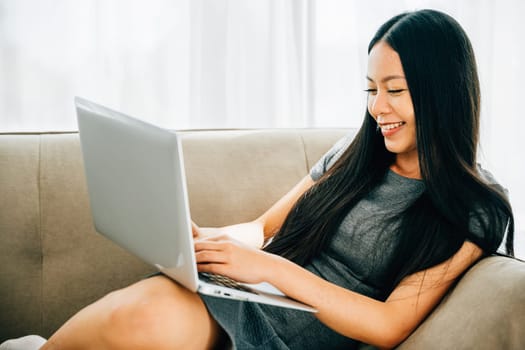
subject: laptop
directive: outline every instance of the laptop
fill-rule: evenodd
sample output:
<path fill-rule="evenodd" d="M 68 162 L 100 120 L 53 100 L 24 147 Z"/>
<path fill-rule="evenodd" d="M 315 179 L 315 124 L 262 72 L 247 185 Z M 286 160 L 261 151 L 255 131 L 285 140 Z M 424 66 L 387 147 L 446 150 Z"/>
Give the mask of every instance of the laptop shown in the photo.
<path fill-rule="evenodd" d="M 76 96 L 75 101 L 84 166 L 93 221 L 96 231 L 158 269 L 162 273 L 192 291 L 211 296 L 254 302 L 312 312 L 316 309 L 289 298 L 267 282 L 255 285 L 241 284 L 232 288 L 219 285 L 207 275 L 199 274 L 197 270 L 180 135 L 176 132 L 158 127 Z"/>

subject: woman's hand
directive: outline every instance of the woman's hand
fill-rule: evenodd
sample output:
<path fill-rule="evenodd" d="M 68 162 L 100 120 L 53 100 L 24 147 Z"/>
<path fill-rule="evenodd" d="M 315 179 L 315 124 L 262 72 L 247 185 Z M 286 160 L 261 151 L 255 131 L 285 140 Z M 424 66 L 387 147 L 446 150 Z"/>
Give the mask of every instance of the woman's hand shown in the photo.
<path fill-rule="evenodd" d="M 192 221 L 191 224 L 192 222 L 192 233 L 194 238 L 196 238 L 200 236 L 201 236 L 200 228 Z"/>
<path fill-rule="evenodd" d="M 243 243 L 251 247 L 257 248 L 261 248 L 264 242 L 263 224 L 257 221 L 248 222 L 239 224 L 222 227 L 200 227 L 192 221 L 192 230 L 194 239 L 208 239 L 214 237 L 229 237 L 235 240 Z"/>
<path fill-rule="evenodd" d="M 198 240 L 207 239 L 211 237 L 224 235 L 225 233 L 223 232 L 224 228 L 206 227 L 199 227 L 196 223 L 192 221 L 192 232 L 194 240 Z"/>
<path fill-rule="evenodd" d="M 241 282 L 248 283 L 259 283 L 264 281 L 268 281 L 268 274 L 276 260 L 276 256 L 248 246 L 225 235 L 206 238 L 195 242 L 195 247 L 198 272 L 207 272 L 227 276 Z"/>

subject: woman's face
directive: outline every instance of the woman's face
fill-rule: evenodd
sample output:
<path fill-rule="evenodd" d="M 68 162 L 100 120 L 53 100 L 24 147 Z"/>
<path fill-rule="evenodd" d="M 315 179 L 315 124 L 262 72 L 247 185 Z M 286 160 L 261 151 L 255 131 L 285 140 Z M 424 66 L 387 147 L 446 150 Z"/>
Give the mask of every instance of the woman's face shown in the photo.
<path fill-rule="evenodd" d="M 380 40 L 372 49 L 369 54 L 367 79 L 368 89 L 368 111 L 376 121 L 384 138 L 386 149 L 400 157 L 415 157 L 417 161 L 416 132 L 414 109 L 399 55 L 386 43 Z"/>

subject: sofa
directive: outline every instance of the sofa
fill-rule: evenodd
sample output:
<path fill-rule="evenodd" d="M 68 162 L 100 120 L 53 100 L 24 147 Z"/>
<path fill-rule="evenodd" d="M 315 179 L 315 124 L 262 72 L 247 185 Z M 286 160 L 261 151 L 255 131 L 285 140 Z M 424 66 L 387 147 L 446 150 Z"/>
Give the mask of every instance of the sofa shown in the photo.
<path fill-rule="evenodd" d="M 65 321 L 80 309 L 111 291 L 128 285 L 151 273 L 155 270 L 97 233 L 93 227 L 85 182 L 78 133 L 0 133 L 0 341 L 28 334 L 37 334 L 48 337 Z M 202 130 L 182 132 L 191 213 L 194 220 L 201 226 L 218 226 L 254 219 L 298 182 L 329 147 L 351 129 L 262 129 L 258 130 Z M 398 349 L 525 349 L 525 264 L 517 260 L 497 256 L 483 259 L 470 269 L 451 290 L 432 313 Z M 361 349 L 372 348 L 363 343 Z"/>

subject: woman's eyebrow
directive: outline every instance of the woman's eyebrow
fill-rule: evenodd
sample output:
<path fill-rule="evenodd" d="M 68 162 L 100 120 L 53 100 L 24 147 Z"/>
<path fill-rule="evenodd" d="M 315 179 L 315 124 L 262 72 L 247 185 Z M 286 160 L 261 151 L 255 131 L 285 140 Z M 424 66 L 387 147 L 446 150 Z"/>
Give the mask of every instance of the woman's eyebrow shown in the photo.
<path fill-rule="evenodd" d="M 404 76 L 400 75 L 390 75 L 381 79 L 381 83 L 384 83 L 391 80 L 398 79 L 407 79 Z M 366 79 L 371 82 L 374 82 L 374 80 L 368 76 L 366 76 Z"/>

